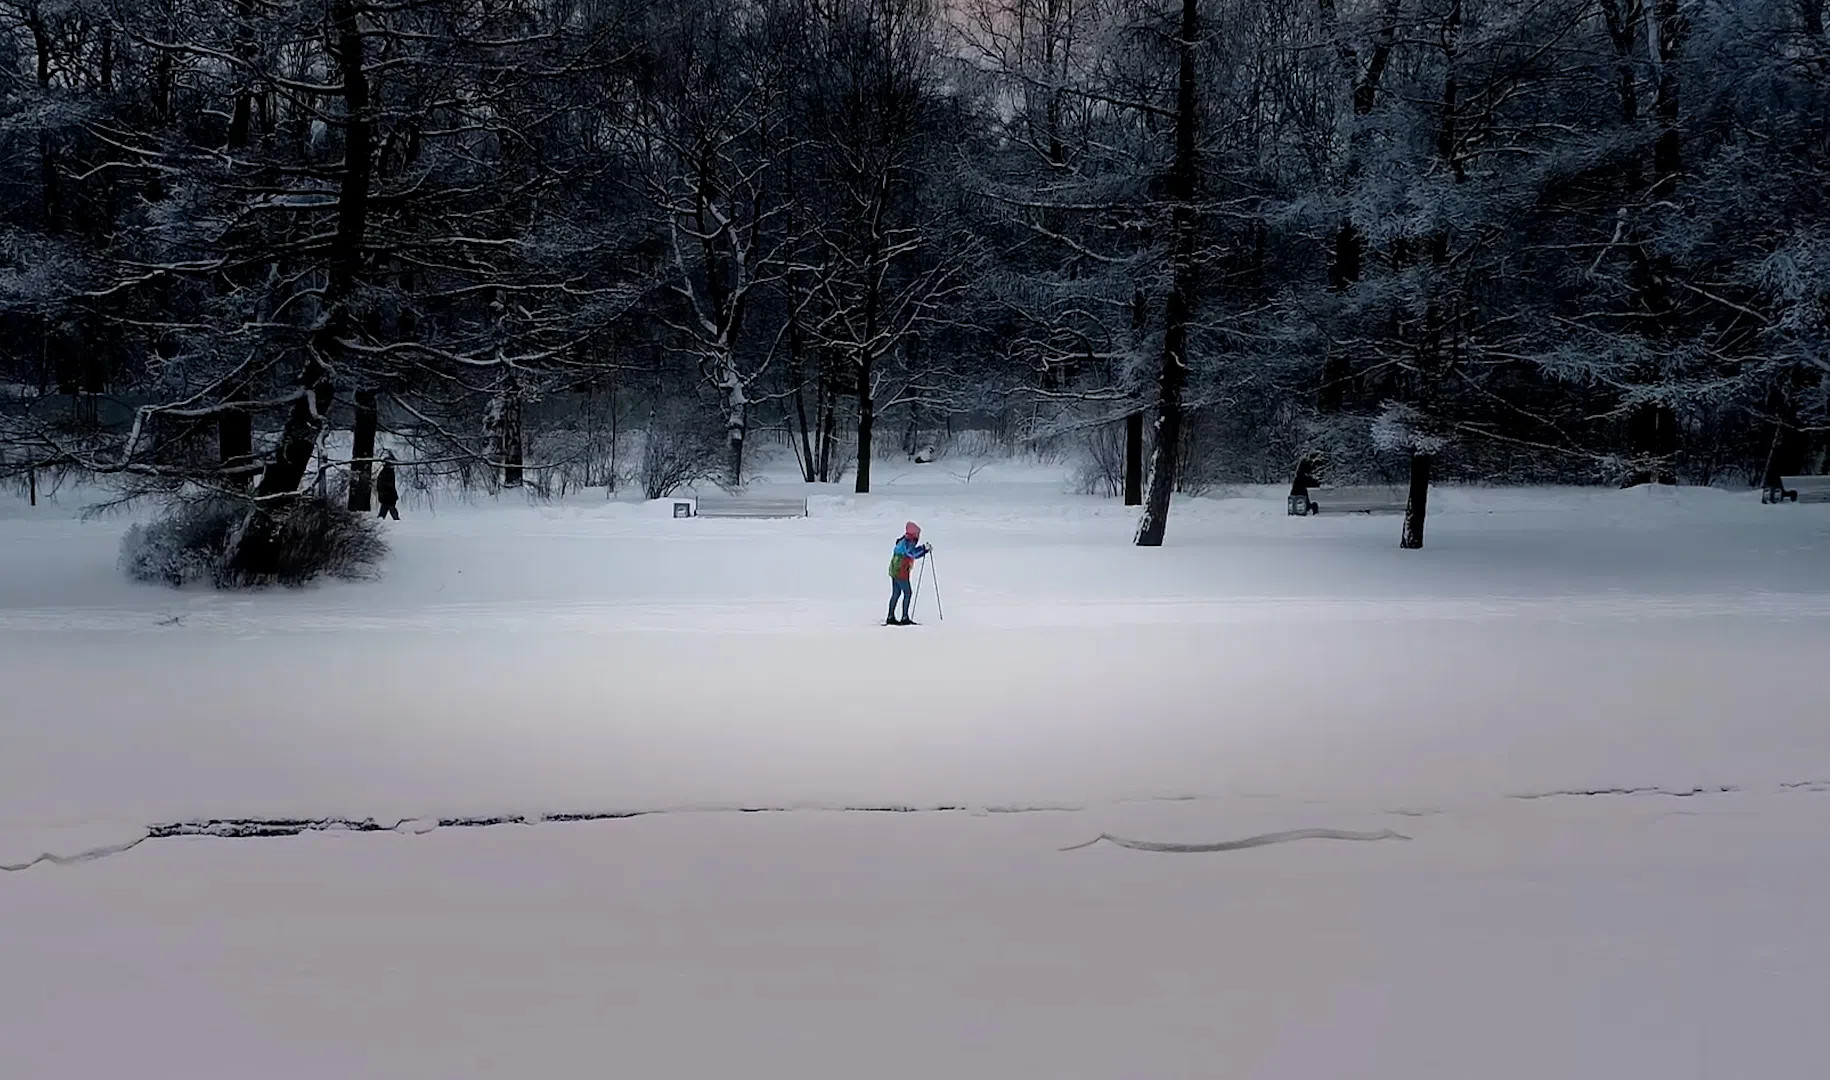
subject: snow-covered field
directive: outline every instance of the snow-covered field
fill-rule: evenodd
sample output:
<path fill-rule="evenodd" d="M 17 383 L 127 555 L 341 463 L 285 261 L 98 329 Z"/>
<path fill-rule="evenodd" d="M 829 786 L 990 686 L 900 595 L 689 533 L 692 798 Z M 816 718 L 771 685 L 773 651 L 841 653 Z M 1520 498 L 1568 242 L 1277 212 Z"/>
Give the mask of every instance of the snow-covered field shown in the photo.
<path fill-rule="evenodd" d="M 1492 1078 L 1806 1076 L 1821 1066 L 1830 974 L 1830 506 L 1762 507 L 1751 492 L 1439 490 L 1424 552 L 1398 551 L 1396 518 L 1288 519 L 1270 488 L 1178 503 L 1163 550 L 1129 547 L 1133 516 L 1114 503 L 1063 495 L 1060 471 L 992 465 L 965 482 L 942 466 L 894 470 L 868 499 L 814 492 L 812 517 L 793 521 L 672 520 L 665 507 L 595 501 L 408 504 L 381 581 L 246 596 L 129 585 L 114 568 L 122 521 L 81 521 L 75 507 L 0 504 L 0 865 L 120 849 L 118 854 L 0 874 L 0 1077 L 636 1078 Z M 881 628 L 888 548 L 908 516 L 935 542 L 944 623 L 927 582 L 921 628 Z M 1067 847 L 1104 835 L 1196 845 L 1312 827 L 1410 839 L 1310 839 L 1205 854 Z M 257 840 L 147 832 L 244 831 L 279 818 L 377 825 Z"/>

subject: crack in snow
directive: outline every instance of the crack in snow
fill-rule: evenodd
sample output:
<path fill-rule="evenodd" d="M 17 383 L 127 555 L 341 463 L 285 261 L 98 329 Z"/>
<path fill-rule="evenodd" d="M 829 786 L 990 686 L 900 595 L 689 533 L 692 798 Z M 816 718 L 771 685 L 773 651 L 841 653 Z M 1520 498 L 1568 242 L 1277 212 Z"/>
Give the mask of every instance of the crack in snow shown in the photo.
<path fill-rule="evenodd" d="M 1729 784 L 1725 785 L 1695 786 L 1688 788 L 1670 788 L 1654 785 L 1584 789 L 1566 789 L 1514 794 L 1507 797 L 1516 800 L 1539 800 L 1557 798 L 1570 798 L 1647 795 L 1675 798 L 1691 798 L 1700 796 L 1743 793 L 1757 788 Z M 1784 792 L 1800 791 L 1815 792 L 1830 792 L 1830 780 L 1811 779 L 1774 784 L 1769 790 Z"/>
<path fill-rule="evenodd" d="M 129 851 L 152 838 L 150 832 L 126 842 L 96 848 L 66 856 L 48 852 L 42 853 L 33 859 L 23 863 L 13 864 L 0 864 L 0 871 L 17 872 L 30 869 L 41 864 L 54 865 L 71 865 L 97 860 Z"/>
<path fill-rule="evenodd" d="M 746 806 L 433 817 L 404 817 L 391 822 L 369 818 L 213 818 L 151 825 L 135 838 L 70 854 L 44 852 L 25 862 L 0 865 L 0 872 L 21 872 L 40 865 L 69 866 L 124 854 L 149 841 L 194 837 L 225 839 L 258 839 L 292 837 L 311 832 L 390 833 L 420 835 L 442 828 L 487 828 L 499 826 L 609 821 L 692 813 L 732 813 L 745 814 L 819 812 L 882 814 L 925 814 L 970 812 L 987 815 L 1084 812 L 1085 807 L 1071 804 L 939 805 L 861 804 L 853 805 Z M 1103 833 L 1087 842 L 1060 849 L 1073 852 L 1103 842 L 1136 850 L 1177 853 L 1223 852 L 1310 839 L 1360 841 L 1412 838 L 1390 830 L 1366 833 L 1326 829 L 1300 829 L 1208 844 L 1180 844 L 1133 840 Z M 1682 798 L 1742 792 L 1746 789 L 1732 784 L 1684 789 L 1652 786 L 1560 790 L 1510 795 L 1510 799 L 1530 801 L 1555 798 L 1648 795 Z M 1807 780 L 1777 784 L 1779 791 L 1830 792 L 1830 780 Z M 1385 811 L 1396 816 L 1419 817 L 1442 814 L 1439 809 Z M 1200 796 L 1184 795 L 1122 801 L 1177 802 L 1198 800 Z"/>
<path fill-rule="evenodd" d="M 920 806 L 895 804 L 879 805 L 861 804 L 833 807 L 811 806 L 752 806 L 698 809 L 563 812 L 544 814 L 401 818 L 390 823 L 372 818 L 216 818 L 151 825 L 135 839 L 66 855 L 46 851 L 25 862 L 0 865 L 0 871 L 19 872 L 41 865 L 74 865 L 125 853 L 149 841 L 193 837 L 225 839 L 261 839 L 291 837 L 310 832 L 401 833 L 418 835 L 442 828 L 486 828 L 499 826 L 607 821 L 685 813 L 786 813 L 810 811 L 883 814 L 957 813 L 970 809 L 963 805 Z M 984 807 L 987 813 L 1016 813 L 1076 811 L 1079 807 Z"/>
<path fill-rule="evenodd" d="M 1103 841 L 1122 847 L 1141 851 L 1175 853 L 1203 853 L 1231 851 L 1304 840 L 1321 839 L 1370 842 L 1391 839 L 1408 841 L 1412 838 L 1388 829 L 1374 832 L 1357 832 L 1328 829 L 1312 828 L 1262 834 L 1237 840 L 1200 844 L 1167 843 L 1127 839 L 1103 833 L 1089 841 L 1059 849 L 1064 852 L 1085 849 Z"/>
<path fill-rule="evenodd" d="M 1688 798 L 1703 795 L 1738 793 L 1744 790 L 1735 784 L 1684 789 L 1674 789 L 1652 786 L 1557 790 L 1533 793 L 1515 794 L 1509 797 L 1518 800 L 1537 800 L 1562 797 L 1581 797 L 1624 796 L 1646 794 L 1677 798 Z"/>

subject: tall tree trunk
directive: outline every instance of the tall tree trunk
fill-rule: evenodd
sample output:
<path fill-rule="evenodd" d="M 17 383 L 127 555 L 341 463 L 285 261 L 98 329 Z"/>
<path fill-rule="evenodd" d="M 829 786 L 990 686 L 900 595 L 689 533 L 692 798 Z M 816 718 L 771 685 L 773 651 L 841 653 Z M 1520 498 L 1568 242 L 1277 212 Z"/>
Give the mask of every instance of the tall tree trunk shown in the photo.
<path fill-rule="evenodd" d="M 881 220 L 882 206 L 880 201 L 871 223 L 870 247 L 866 260 L 865 329 L 864 342 L 859 351 L 858 372 L 858 402 L 859 406 L 857 474 L 855 492 L 859 494 L 869 493 L 871 480 L 870 471 L 875 406 L 873 385 L 875 356 L 872 351 L 878 330 L 882 285 L 877 257 L 878 251 L 877 234 Z"/>
<path fill-rule="evenodd" d="M 1364 239 L 1350 220 L 1337 227 L 1328 261 L 1329 288 L 1332 293 L 1345 294 L 1358 282 L 1362 273 L 1364 246 Z M 1346 404 L 1348 387 L 1352 379 L 1352 367 L 1349 354 L 1342 346 L 1331 344 L 1326 347 L 1321 384 L 1317 400 L 1318 408 L 1325 413 L 1339 412 Z"/>
<path fill-rule="evenodd" d="M 1143 469 L 1144 415 L 1141 411 L 1130 414 L 1125 420 L 1124 453 L 1124 506 L 1140 506 L 1144 503 L 1143 490 Z"/>
<path fill-rule="evenodd" d="M 859 413 L 857 423 L 858 442 L 856 464 L 855 493 L 866 494 L 870 492 L 874 403 L 872 391 L 873 366 L 871 350 L 867 347 L 860 350 L 860 358 L 858 362 L 858 381 L 857 400 Z"/>
<path fill-rule="evenodd" d="M 745 442 L 747 434 L 748 400 L 738 369 L 737 359 L 732 351 L 726 351 L 722 359 L 723 368 L 720 378 L 720 391 L 723 397 L 723 403 L 729 472 L 729 484 L 734 489 L 741 486 Z"/>
<path fill-rule="evenodd" d="M 1397 39 L 1403 0 L 1386 0 L 1380 24 L 1373 38 L 1371 55 L 1362 71 L 1359 51 L 1349 40 L 1339 22 L 1335 0 L 1318 0 L 1325 28 L 1331 36 L 1350 101 L 1353 129 L 1348 133 L 1343 182 L 1349 189 L 1359 175 L 1363 154 L 1363 121 L 1375 110 L 1382 81 Z M 1362 279 L 1366 239 L 1349 218 L 1337 225 L 1327 263 L 1329 291 L 1344 295 Z M 1350 354 L 1339 346 L 1329 346 L 1324 357 L 1322 378 L 1317 398 L 1318 409 L 1326 413 L 1338 412 L 1346 405 L 1353 374 Z"/>
<path fill-rule="evenodd" d="M 620 432 L 620 415 L 618 399 L 616 374 L 613 368 L 609 378 L 608 388 L 610 432 L 608 470 L 604 478 L 607 498 L 615 494 L 620 481 L 618 470 L 618 452 Z"/>
<path fill-rule="evenodd" d="M 1432 458 L 1430 454 L 1413 450 L 1410 458 L 1409 487 L 1401 538 L 1401 548 L 1410 550 L 1421 549 L 1424 544 L 1424 534 L 1431 474 Z"/>
<path fill-rule="evenodd" d="M 171 123 L 175 117 L 175 90 L 176 74 L 171 48 L 158 48 L 155 53 L 150 104 L 154 116 L 163 123 Z M 157 0 L 157 23 L 162 40 L 173 43 L 177 37 L 177 0 Z"/>
<path fill-rule="evenodd" d="M 830 357 L 824 357 L 817 410 L 819 430 L 818 452 L 819 456 L 819 481 L 823 483 L 836 482 L 837 478 L 834 471 L 837 464 L 837 433 L 840 393 L 832 372 Z"/>
<path fill-rule="evenodd" d="M 1602 11 L 1615 54 L 1616 88 L 1619 109 L 1624 122 L 1629 125 L 1636 123 L 1639 116 L 1639 103 L 1636 73 L 1633 60 L 1635 42 L 1642 20 L 1640 0 L 1601 0 Z"/>
<path fill-rule="evenodd" d="M 519 488 L 524 481 L 523 404 L 519 386 L 515 384 L 509 388 L 502 401 L 499 422 L 499 460 L 501 468 L 501 483 L 504 488 Z"/>
<path fill-rule="evenodd" d="M 1638 150 L 1628 154 L 1622 169 L 1622 214 L 1628 233 L 1620 238 L 1631 265 L 1637 304 L 1652 317 L 1651 335 L 1657 336 L 1668 312 L 1669 299 L 1660 280 L 1662 271 L 1637 235 L 1638 225 L 1627 213 L 1647 196 L 1643 158 Z M 1617 103 L 1622 126 L 1631 131 L 1641 122 L 1641 109 L 1634 55 L 1642 33 L 1648 30 L 1644 0 L 1601 0 L 1601 8 L 1614 51 Z M 1626 441 L 1632 454 L 1661 464 L 1635 471 L 1626 480 L 1627 486 L 1676 481 L 1665 462 L 1676 446 L 1676 416 L 1669 407 L 1656 401 L 1634 406 L 1626 420 Z M 1653 110 L 1663 126 L 1668 113 L 1673 130 L 1676 122 L 1676 94 L 1675 67 L 1663 63 L 1668 48 L 1659 20 L 1675 12 L 1675 0 L 1666 12 L 1666 0 L 1654 0 L 1661 5 L 1651 26 L 1653 57 L 1659 73 Z M 1662 131 L 1653 148 L 1654 192 L 1675 184 L 1676 161 L 1669 159 L 1678 145 Z M 1656 378 L 1656 371 L 1640 370 L 1633 377 L 1644 380 Z"/>
<path fill-rule="evenodd" d="M 1126 416 L 1124 430 L 1123 493 L 1126 507 L 1143 505 L 1144 465 L 1144 411 L 1140 409 Z M 1134 286 L 1131 308 L 1132 345 L 1141 351 L 1148 327 L 1149 312 L 1147 296 L 1141 287 Z"/>
<path fill-rule="evenodd" d="M 814 448 L 814 439 L 810 429 L 804 393 L 806 381 L 803 357 L 803 342 L 798 320 L 791 316 L 788 332 L 788 343 L 790 378 L 793 388 L 792 396 L 799 440 L 799 458 L 804 482 L 811 483 L 819 479 Z M 818 416 L 816 403 L 816 421 Z"/>
<path fill-rule="evenodd" d="M 1196 284 L 1195 246 L 1198 223 L 1195 201 L 1199 165 L 1196 138 L 1197 103 L 1196 50 L 1201 37 L 1198 0 L 1183 0 L 1180 32 L 1174 155 L 1167 186 L 1172 205 L 1171 233 L 1173 277 L 1165 305 L 1165 333 L 1162 367 L 1158 382 L 1157 418 L 1150 479 L 1135 543 L 1139 546 L 1161 546 L 1165 535 L 1172 493 L 1176 487 L 1179 452 L 1184 428 L 1185 392 L 1189 371 L 1188 342 Z"/>
<path fill-rule="evenodd" d="M 1458 112 L 1459 104 L 1458 51 L 1463 15 L 1463 0 L 1452 0 L 1442 36 L 1444 56 L 1445 74 L 1442 108 L 1437 136 L 1438 152 L 1457 184 L 1466 181 L 1465 166 L 1459 155 L 1460 133 Z M 1447 235 L 1446 231 L 1437 233 L 1439 244 L 1435 256 L 1439 267 L 1446 262 Z"/>
<path fill-rule="evenodd" d="M 344 349 L 342 341 L 352 324 L 348 306 L 361 264 L 369 207 L 373 120 L 371 116 L 364 41 L 355 0 L 331 0 L 336 59 L 346 113 L 343 166 L 340 172 L 335 230 L 328 251 L 324 318 L 311 336 L 304 365 L 296 382 L 300 391 L 285 420 L 273 455 L 263 472 L 255 495 L 264 503 L 247 516 L 232 543 L 228 563 L 231 570 L 245 576 L 269 573 L 275 561 L 276 523 L 268 507 L 285 504 L 298 493 L 318 446 L 334 398 L 335 365 L 341 361 Z"/>
<path fill-rule="evenodd" d="M 1650 194 L 1656 200 L 1668 200 L 1674 195 L 1682 165 L 1678 64 L 1686 23 L 1679 10 L 1679 0 L 1655 0 L 1651 28 L 1655 40 L 1651 42 L 1656 68 L 1653 114 L 1660 128 L 1652 150 L 1653 181 Z M 1668 403 L 1654 400 L 1638 405 L 1628 418 L 1627 435 L 1633 453 L 1653 463 L 1630 477 L 1628 486 L 1651 483 L 1668 485 L 1677 483 L 1673 462 L 1679 446 L 1678 416 Z M 1653 338 L 1667 337 L 1674 329 L 1673 301 L 1667 279 L 1674 273 L 1669 256 L 1653 254 L 1637 243 L 1633 249 L 1642 304 L 1651 318 L 1650 327 Z M 1644 378 L 1658 378 L 1658 372 L 1646 372 Z"/>
<path fill-rule="evenodd" d="M 740 429 L 732 431 L 729 443 L 731 485 L 734 490 L 742 485 L 745 443 L 744 432 Z"/>
<path fill-rule="evenodd" d="M 1667 197 L 1682 166 L 1682 145 L 1680 125 L 1679 80 L 1678 66 L 1683 38 L 1687 32 L 1687 22 L 1680 13 L 1678 0 L 1656 0 L 1655 23 L 1657 31 L 1657 76 L 1654 112 L 1660 131 L 1654 149 L 1655 196 Z"/>
<path fill-rule="evenodd" d="M 373 130 L 364 39 L 355 0 L 332 0 L 331 12 L 336 44 L 334 51 L 345 105 L 344 162 L 340 171 L 336 228 L 330 244 L 324 318 L 312 337 L 308 359 L 298 381 L 303 392 L 288 414 L 275 456 L 263 474 L 257 494 L 266 499 L 295 493 L 305 475 L 332 405 L 336 364 L 343 358 L 343 338 L 353 324 L 348 307 L 361 265 L 369 212 Z"/>
<path fill-rule="evenodd" d="M 337 330 L 337 336 L 324 339 L 334 355 L 341 356 L 342 347 L 336 340 L 351 322 L 348 304 L 361 266 L 368 223 L 373 165 L 373 122 L 363 33 L 355 0 L 332 0 L 331 11 L 337 38 L 336 58 L 341 75 L 346 111 L 344 161 L 339 183 L 337 229 L 332 241 L 328 299 L 332 317 L 326 322 Z"/>
<path fill-rule="evenodd" d="M 253 456 L 252 415 L 242 408 L 222 411 L 217 418 L 219 463 L 226 470 L 249 464 Z"/>
<path fill-rule="evenodd" d="M 48 126 L 39 132 L 39 146 L 41 185 L 41 206 L 45 232 L 53 234 L 61 231 L 63 212 L 58 140 Z M 27 22 L 35 46 L 37 83 L 41 92 L 49 92 L 51 80 L 51 33 L 41 14 L 34 8 Z"/>
<path fill-rule="evenodd" d="M 229 149 L 242 149 L 248 147 L 253 126 L 254 97 L 251 72 L 247 70 L 255 61 L 257 48 L 252 20 L 252 0 L 233 0 L 235 53 L 243 68 L 236 72 L 237 86 L 234 93 L 228 137 Z"/>
<path fill-rule="evenodd" d="M 795 436 L 798 440 L 796 448 L 798 463 L 804 482 L 811 483 L 818 481 L 816 442 L 810 423 L 804 395 L 804 388 L 797 383 L 793 396 L 795 411 Z"/>
<path fill-rule="evenodd" d="M 1449 226 L 1445 223 L 1428 238 L 1428 249 L 1433 271 L 1418 344 L 1413 396 L 1427 405 L 1436 399 L 1435 389 L 1448 367 L 1447 355 L 1460 317 L 1458 296 L 1451 291 L 1444 296 L 1450 253 Z M 1445 76 L 1436 141 L 1438 155 L 1458 185 L 1467 179 L 1459 155 L 1459 49 L 1464 0 L 1451 0 L 1441 35 Z M 1412 550 L 1423 548 L 1433 454 L 1412 445 L 1409 464 L 1409 488 L 1400 540 L 1401 549 Z"/>
<path fill-rule="evenodd" d="M 273 456 L 263 471 L 256 495 L 263 500 L 286 498 L 298 493 L 317 448 L 317 439 L 332 404 L 334 389 L 332 371 L 314 356 L 306 364 L 298 378 L 299 396 L 289 411 Z"/>
<path fill-rule="evenodd" d="M 350 511 L 365 512 L 371 510 L 371 482 L 378 422 L 377 390 L 371 389 L 358 389 L 354 395 L 354 420 L 351 474 L 347 506 Z"/>

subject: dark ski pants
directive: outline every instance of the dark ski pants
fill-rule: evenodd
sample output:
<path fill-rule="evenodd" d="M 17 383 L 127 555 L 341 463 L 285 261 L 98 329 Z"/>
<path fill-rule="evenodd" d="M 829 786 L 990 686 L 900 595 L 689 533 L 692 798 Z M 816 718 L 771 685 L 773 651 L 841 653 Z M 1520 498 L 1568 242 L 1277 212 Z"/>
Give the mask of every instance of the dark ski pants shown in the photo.
<path fill-rule="evenodd" d="M 910 618 L 910 606 L 912 599 L 912 585 L 910 581 L 905 579 L 892 579 L 892 591 L 887 618 L 891 621 L 895 619 L 896 604 L 900 597 L 902 605 L 902 619 L 906 621 Z"/>
<path fill-rule="evenodd" d="M 397 521 L 400 519 L 396 504 L 391 502 L 382 504 L 378 513 L 379 518 L 386 518 L 391 517 Z"/>

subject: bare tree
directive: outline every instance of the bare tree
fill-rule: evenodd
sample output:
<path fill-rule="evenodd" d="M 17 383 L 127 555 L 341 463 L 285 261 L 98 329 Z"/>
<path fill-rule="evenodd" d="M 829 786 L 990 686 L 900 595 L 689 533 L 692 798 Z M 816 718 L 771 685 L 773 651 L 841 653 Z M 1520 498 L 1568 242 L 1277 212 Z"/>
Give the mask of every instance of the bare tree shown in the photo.
<path fill-rule="evenodd" d="M 1176 35 L 1177 73 L 1174 125 L 1174 151 L 1166 186 L 1171 206 L 1170 237 L 1171 284 L 1165 303 L 1165 327 L 1149 483 L 1135 541 L 1138 546 L 1160 546 L 1164 540 L 1172 494 L 1176 486 L 1189 372 L 1190 331 L 1197 297 L 1196 241 L 1200 227 L 1197 202 L 1199 179 L 1196 126 L 1200 112 L 1195 58 L 1203 34 L 1198 0 L 1182 0 L 1179 28 Z"/>
<path fill-rule="evenodd" d="M 966 290 L 974 248 L 950 223 L 936 152 L 942 114 L 936 77 L 935 11 L 926 0 L 828 0 L 815 6 L 811 91 L 808 103 L 810 143 L 827 211 L 812 232 L 813 285 L 805 331 L 824 349 L 848 364 L 856 411 L 856 492 L 870 492 L 876 421 L 886 408 L 941 392 L 936 355 L 915 347 L 916 338 L 954 320 L 953 307 Z"/>

